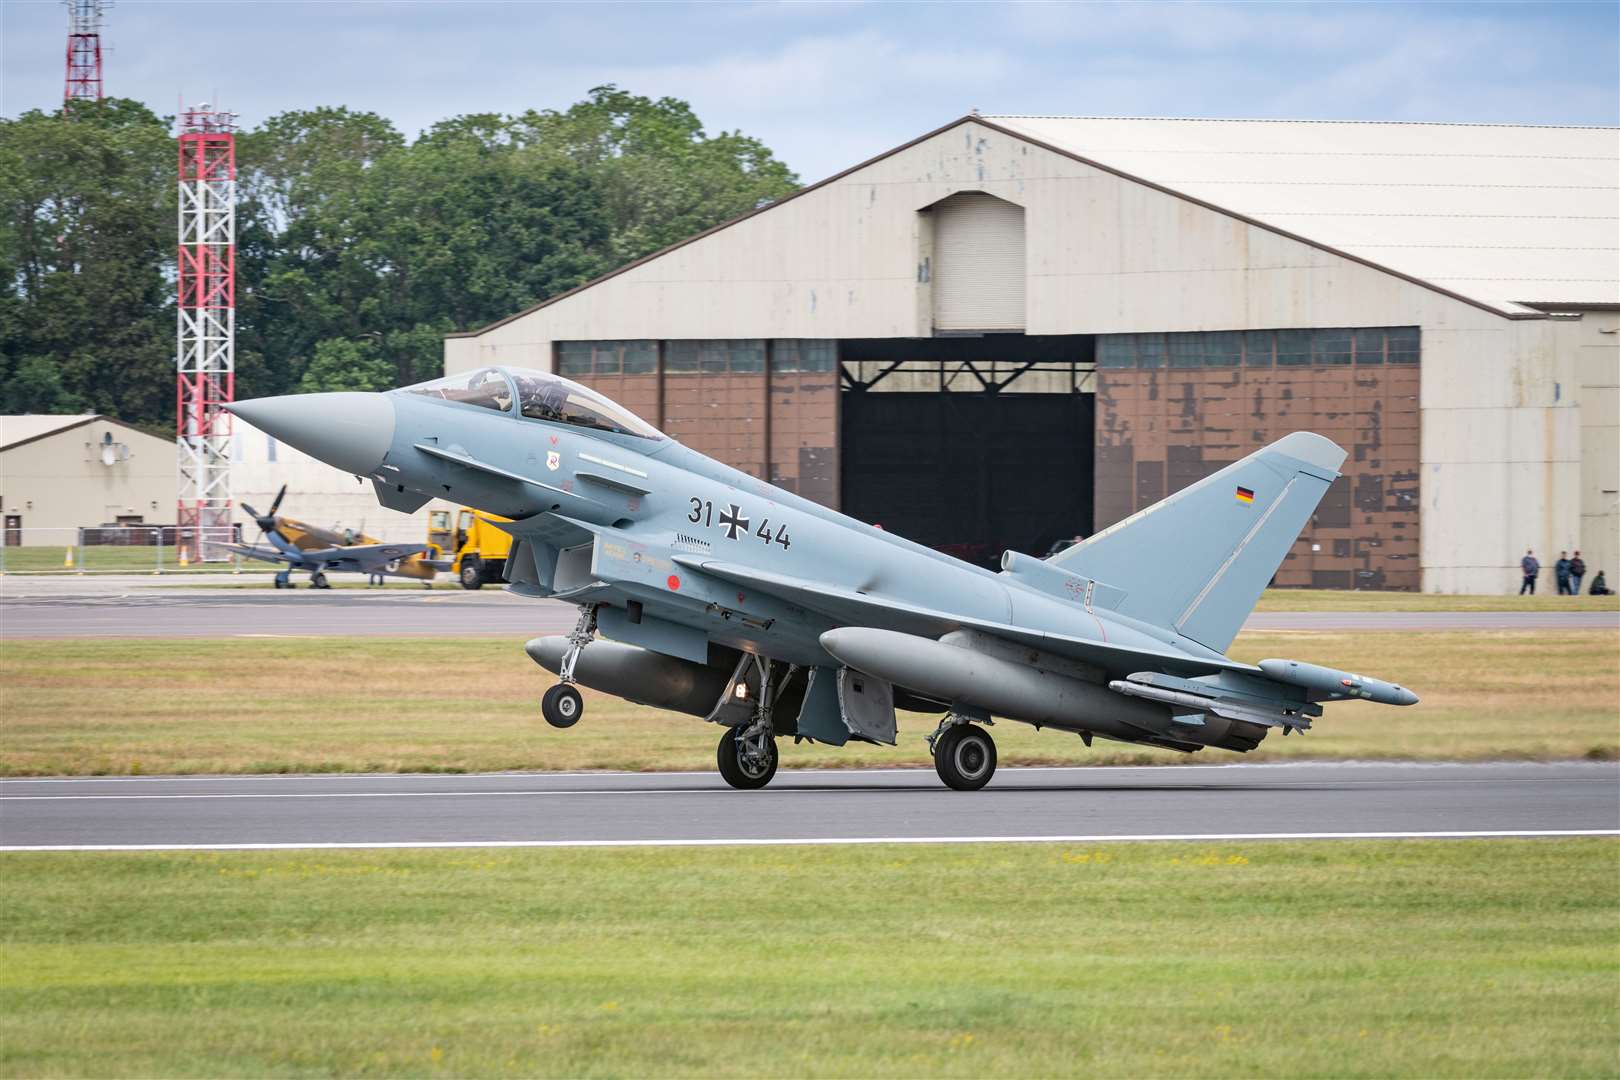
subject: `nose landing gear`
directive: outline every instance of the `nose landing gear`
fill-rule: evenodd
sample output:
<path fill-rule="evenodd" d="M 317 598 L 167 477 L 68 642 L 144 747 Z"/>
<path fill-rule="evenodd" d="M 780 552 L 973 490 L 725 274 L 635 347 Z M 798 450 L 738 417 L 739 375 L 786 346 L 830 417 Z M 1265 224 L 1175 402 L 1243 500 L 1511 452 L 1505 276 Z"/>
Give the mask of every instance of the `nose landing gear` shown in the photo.
<path fill-rule="evenodd" d="M 547 690 L 542 698 L 542 716 L 549 725 L 561 729 L 573 726 L 583 714 L 584 706 L 582 697 L 573 684 L 575 666 L 584 647 L 595 639 L 597 620 L 597 604 L 580 605 L 580 616 L 575 628 L 568 636 L 569 646 L 562 659 L 559 672 L 560 683 Z"/>
<path fill-rule="evenodd" d="M 974 791 L 983 788 L 993 776 L 997 761 L 995 743 L 988 732 L 960 717 L 948 714 L 928 740 L 938 776 L 950 788 L 960 791 Z"/>

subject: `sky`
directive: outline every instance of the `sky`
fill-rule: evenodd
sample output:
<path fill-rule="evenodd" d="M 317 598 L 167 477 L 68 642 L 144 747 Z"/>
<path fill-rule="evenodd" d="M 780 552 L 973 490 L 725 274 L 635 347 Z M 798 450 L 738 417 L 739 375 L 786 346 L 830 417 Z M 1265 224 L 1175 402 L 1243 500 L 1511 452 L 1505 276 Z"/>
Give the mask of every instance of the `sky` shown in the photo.
<path fill-rule="evenodd" d="M 378 112 L 410 136 L 448 115 L 565 107 L 606 82 L 649 97 L 673 96 L 690 101 L 709 132 L 734 129 L 759 138 L 807 182 L 821 179 L 976 109 L 984 113 L 1443 121 L 1620 125 L 1620 3 L 907 3 L 772 3 L 306 2 L 302 0 L 115 0 L 103 28 L 105 89 L 172 115 L 179 100 L 224 103 L 250 128 L 281 111 L 334 104 Z M 61 100 L 67 12 L 56 0 L 0 0 L 0 116 L 56 106 Z"/>

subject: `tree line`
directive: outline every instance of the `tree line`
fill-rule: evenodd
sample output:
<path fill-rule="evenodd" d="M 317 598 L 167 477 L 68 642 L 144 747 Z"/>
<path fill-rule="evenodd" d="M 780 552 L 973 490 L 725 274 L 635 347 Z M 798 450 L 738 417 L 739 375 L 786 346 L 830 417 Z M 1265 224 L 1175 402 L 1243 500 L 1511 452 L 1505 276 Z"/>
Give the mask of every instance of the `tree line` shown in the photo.
<path fill-rule="evenodd" d="M 382 389 L 438 375 L 443 334 L 479 327 L 795 190 L 798 178 L 758 140 L 733 131 L 709 136 L 688 104 L 674 98 L 648 99 L 605 85 L 568 109 L 454 116 L 409 141 L 383 116 L 336 107 L 282 113 L 237 136 L 237 396 L 335 389 Z M 97 411 L 166 433 L 173 424 L 176 238 L 176 149 L 172 121 L 131 100 L 114 98 L 0 121 L 0 413 Z"/>

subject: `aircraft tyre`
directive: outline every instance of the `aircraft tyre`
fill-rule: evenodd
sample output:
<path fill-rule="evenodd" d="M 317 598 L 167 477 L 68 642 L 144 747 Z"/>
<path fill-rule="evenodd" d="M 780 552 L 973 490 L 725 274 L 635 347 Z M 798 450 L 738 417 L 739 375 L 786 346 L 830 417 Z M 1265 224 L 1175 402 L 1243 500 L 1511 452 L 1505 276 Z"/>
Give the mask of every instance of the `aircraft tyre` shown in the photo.
<path fill-rule="evenodd" d="M 727 727 L 722 735 L 717 748 L 717 765 L 722 778 L 733 788 L 744 790 L 753 790 L 765 787 L 775 775 L 779 760 L 775 738 L 769 738 L 765 740 L 766 757 L 764 762 L 751 761 L 744 755 L 744 745 L 738 737 L 742 727 Z"/>
<path fill-rule="evenodd" d="M 324 572 L 317 571 L 311 575 L 310 587 L 318 589 L 330 589 L 331 586 Z"/>
<path fill-rule="evenodd" d="M 542 714 L 546 722 L 555 728 L 564 729 L 573 726 L 583 714 L 584 708 L 583 700 L 576 688 L 568 684 L 558 684 L 547 690 L 542 699 Z"/>
<path fill-rule="evenodd" d="M 993 776 L 997 761 L 995 744 L 989 733 L 982 728 L 971 724 L 957 724 L 948 728 L 941 734 L 934 747 L 934 762 L 937 774 L 948 787 L 960 791 L 975 791 L 984 787 Z"/>
<path fill-rule="evenodd" d="M 475 557 L 463 559 L 460 572 L 460 584 L 464 589 L 473 590 L 480 589 L 484 583 L 482 560 Z"/>

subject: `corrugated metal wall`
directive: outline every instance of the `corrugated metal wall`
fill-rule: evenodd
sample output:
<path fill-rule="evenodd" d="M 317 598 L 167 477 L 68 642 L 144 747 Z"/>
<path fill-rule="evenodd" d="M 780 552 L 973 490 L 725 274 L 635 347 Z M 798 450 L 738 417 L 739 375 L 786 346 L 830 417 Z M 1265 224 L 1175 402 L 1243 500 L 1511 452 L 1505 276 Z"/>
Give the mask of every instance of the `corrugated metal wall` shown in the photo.
<path fill-rule="evenodd" d="M 1025 214 L 1022 207 L 982 192 L 962 192 L 933 206 L 933 320 L 935 329 L 953 331 L 1018 330 L 1025 328 Z"/>
<path fill-rule="evenodd" d="M 1095 526 L 1106 527 L 1290 432 L 1309 429 L 1332 439 L 1350 452 L 1343 471 L 1279 571 L 1276 585 L 1419 590 L 1419 353 L 1416 327 L 1211 333 L 1108 335 L 1098 341 Z"/>

